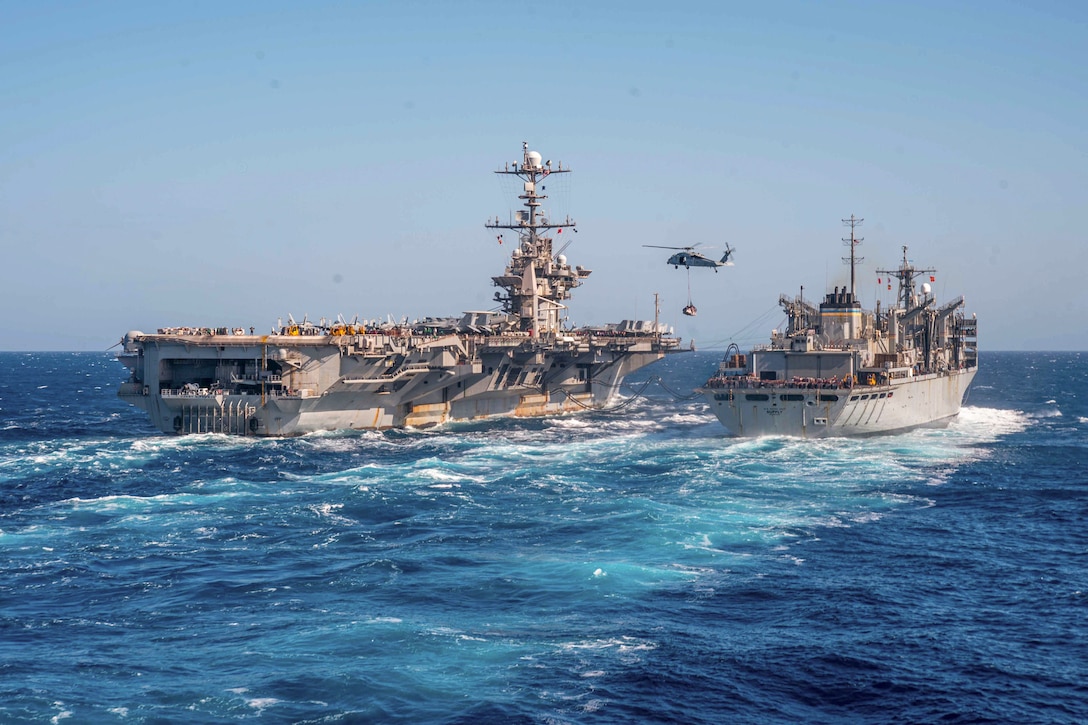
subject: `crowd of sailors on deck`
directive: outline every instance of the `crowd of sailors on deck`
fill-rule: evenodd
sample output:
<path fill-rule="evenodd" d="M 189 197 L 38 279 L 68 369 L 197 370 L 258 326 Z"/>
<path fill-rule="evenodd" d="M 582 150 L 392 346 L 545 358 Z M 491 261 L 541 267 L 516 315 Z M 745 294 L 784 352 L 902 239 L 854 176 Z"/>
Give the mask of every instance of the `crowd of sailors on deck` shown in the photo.
<path fill-rule="evenodd" d="M 294 324 L 272 329 L 269 334 L 275 336 L 304 336 L 308 337 L 370 335 L 387 335 L 392 337 L 411 336 L 436 337 L 442 334 L 464 333 L 469 331 L 454 328 L 446 329 L 430 326 L 410 326 L 390 325 L 372 326 L 339 324 L 331 326 L 308 324 Z M 256 334 L 254 327 L 245 328 L 176 326 L 158 328 L 157 334 L 192 337 L 209 336 L 240 336 Z M 588 335 L 598 338 L 619 338 L 644 337 L 652 333 L 636 330 L 601 328 L 584 328 L 580 330 L 564 331 L 561 335 Z M 486 336 L 490 334 L 508 337 L 533 337 L 533 331 L 499 330 L 491 331 L 474 329 L 475 334 Z"/>
<path fill-rule="evenodd" d="M 294 397 L 299 395 L 303 392 L 299 389 L 270 385 L 263 390 L 249 389 L 240 389 L 236 386 L 232 387 L 224 387 L 220 384 L 216 384 L 211 387 L 203 387 L 198 383 L 189 382 L 176 389 L 166 388 L 160 388 L 160 395 L 167 397 L 205 397 L 223 395 L 262 395 L 268 397 Z"/>
<path fill-rule="evenodd" d="M 222 327 L 213 328 L 209 327 L 201 327 L 180 326 L 176 327 L 168 327 L 158 328 L 157 334 L 164 335 L 195 336 L 230 335 L 239 336 L 247 334 L 245 328 L 238 327 L 234 328 Z M 251 335 L 255 334 L 255 328 L 250 327 L 247 333 Z"/>
<path fill-rule="evenodd" d="M 851 388 L 859 382 L 858 376 L 847 375 L 840 377 L 821 378 L 809 377 L 793 377 L 788 380 L 765 380 L 752 375 L 739 376 L 735 375 L 716 375 L 707 381 L 705 386 L 711 388 L 743 387 L 748 388 L 826 389 L 831 388 Z M 874 385 L 887 383 L 887 375 L 883 373 L 863 373 L 860 379 L 861 384 Z"/>

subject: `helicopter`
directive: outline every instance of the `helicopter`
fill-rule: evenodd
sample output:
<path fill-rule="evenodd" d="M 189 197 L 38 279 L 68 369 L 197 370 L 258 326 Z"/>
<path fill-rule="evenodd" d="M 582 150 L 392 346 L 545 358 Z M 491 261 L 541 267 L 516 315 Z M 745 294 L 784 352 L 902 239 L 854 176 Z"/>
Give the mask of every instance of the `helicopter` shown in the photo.
<path fill-rule="evenodd" d="M 656 245 L 642 245 L 645 247 L 681 250 L 670 256 L 666 263 L 673 265 L 677 270 L 681 265 L 688 269 L 693 266 L 714 268 L 716 273 L 718 267 L 727 266 L 732 266 L 731 256 L 735 250 L 726 243 L 724 255 L 718 261 L 696 251 L 694 246 L 677 247 Z"/>
<path fill-rule="evenodd" d="M 713 268 L 716 274 L 718 267 L 734 265 L 730 258 L 735 250 L 730 245 L 726 244 L 724 253 L 720 260 L 715 260 L 695 251 L 695 246 L 676 247 L 656 245 L 643 245 L 644 247 L 680 250 L 668 258 L 667 263 L 672 265 L 677 269 L 682 265 L 686 268 L 688 275 L 688 303 L 682 310 L 683 315 L 693 317 L 697 315 L 697 309 L 691 299 L 691 291 L 690 270 L 692 266 Z"/>

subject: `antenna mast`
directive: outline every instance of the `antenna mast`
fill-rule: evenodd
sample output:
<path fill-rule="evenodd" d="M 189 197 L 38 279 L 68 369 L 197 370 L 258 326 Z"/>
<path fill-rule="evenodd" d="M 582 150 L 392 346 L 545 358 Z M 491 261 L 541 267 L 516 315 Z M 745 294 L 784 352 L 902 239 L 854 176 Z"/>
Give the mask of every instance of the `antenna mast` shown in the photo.
<path fill-rule="evenodd" d="M 843 258 L 843 263 L 850 263 L 850 292 L 853 297 L 855 294 L 855 272 L 856 264 L 864 261 L 864 257 L 856 257 L 855 252 L 856 246 L 861 243 L 864 239 L 855 237 L 855 227 L 859 226 L 863 223 L 864 219 L 858 219 L 852 214 L 849 219 L 842 219 L 842 222 L 850 227 L 851 231 L 850 238 L 843 238 L 843 243 L 850 246 L 850 254 L 849 258 Z"/>
<path fill-rule="evenodd" d="M 913 266 L 908 259 L 907 254 L 908 248 L 905 244 L 902 248 L 902 261 L 899 269 L 878 269 L 875 273 L 884 274 L 896 277 L 899 281 L 899 288 L 897 294 L 897 301 L 902 310 L 911 310 L 917 303 L 917 296 L 915 288 L 915 278 L 924 275 L 935 275 L 937 270 L 932 268 L 918 269 Z"/>
<path fill-rule="evenodd" d="M 523 142 L 523 158 L 494 171 L 499 174 L 517 177 L 523 182 L 519 198 L 524 209 L 518 211 L 505 223 L 496 217 L 485 222 L 485 228 L 514 231 L 519 236 L 503 275 L 491 278 L 495 285 L 504 289 L 506 294 L 496 292 L 495 300 L 501 303 L 505 312 L 517 316 L 519 328 L 533 336 L 559 332 L 562 314 L 566 307 L 563 303 L 591 272 L 579 266 L 571 267 L 562 254 L 567 245 L 554 253 L 551 230 L 577 232 L 576 224 L 569 216 L 561 220 L 550 220 L 540 207 L 547 196 L 541 193 L 545 189 L 541 183 L 550 175 L 571 172 L 559 162 L 554 169 L 550 160 L 543 160 L 541 154 L 530 150 L 527 142 Z"/>
<path fill-rule="evenodd" d="M 654 293 L 655 303 L 654 332 L 657 337 L 660 338 L 661 334 L 660 334 L 659 317 L 660 310 L 659 301 L 659 293 L 656 292 Z"/>

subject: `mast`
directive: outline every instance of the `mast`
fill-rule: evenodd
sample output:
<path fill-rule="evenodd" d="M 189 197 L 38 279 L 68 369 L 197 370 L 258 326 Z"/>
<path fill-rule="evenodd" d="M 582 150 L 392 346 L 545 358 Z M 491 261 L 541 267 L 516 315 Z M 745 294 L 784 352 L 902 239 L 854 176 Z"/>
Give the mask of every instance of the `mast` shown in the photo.
<path fill-rule="evenodd" d="M 876 274 L 884 274 L 896 277 L 899 282 L 897 297 L 897 306 L 907 312 L 917 306 L 918 302 L 915 287 L 915 278 L 926 274 L 931 275 L 936 274 L 937 269 L 915 269 L 906 258 L 908 248 L 905 244 L 902 248 L 903 255 L 900 267 L 895 270 L 880 269 L 876 270 Z"/>
<path fill-rule="evenodd" d="M 935 300 L 931 297 L 919 299 L 915 285 L 916 278 L 925 274 L 932 275 L 936 273 L 935 269 L 917 269 L 909 261 L 907 257 L 908 246 L 902 246 L 903 257 L 899 268 L 894 270 L 878 269 L 877 273 L 896 277 L 899 281 L 896 305 L 888 311 L 889 321 L 889 335 L 896 344 L 908 348 L 913 348 L 921 352 L 921 363 L 926 371 L 930 370 L 935 361 L 935 351 L 933 347 L 936 317 L 929 307 Z"/>
<path fill-rule="evenodd" d="M 855 227 L 859 226 L 863 223 L 864 219 L 858 219 L 852 214 L 849 219 L 843 219 L 842 222 L 850 227 L 851 233 L 849 239 L 843 238 L 844 244 L 848 244 L 850 248 L 850 258 L 843 258 L 844 263 L 847 262 L 850 264 L 850 291 L 852 299 L 856 299 L 855 280 L 855 273 L 856 265 L 865 259 L 861 257 L 856 257 L 855 252 L 857 245 L 861 243 L 863 238 L 855 238 Z"/>
<path fill-rule="evenodd" d="M 655 292 L 654 294 L 655 304 L 654 308 L 655 312 L 654 321 L 654 333 L 656 337 L 660 338 L 660 329 L 659 318 L 660 314 L 659 297 L 659 293 Z"/>
<path fill-rule="evenodd" d="M 559 222 L 548 219 L 541 205 L 547 197 L 539 183 L 551 174 L 571 172 L 559 163 L 553 169 L 551 160 L 543 161 L 540 153 L 529 150 L 528 142 L 523 142 L 523 159 L 494 172 L 522 179 L 522 193 L 518 196 L 525 210 L 517 210 L 505 224 L 497 216 L 485 223 L 485 228 L 517 231 L 518 240 L 504 274 L 493 278 L 494 284 L 506 293 L 496 292 L 494 299 L 502 304 L 504 312 L 517 317 L 519 329 L 534 336 L 559 333 L 561 312 L 567 308 L 561 301 L 571 298 L 570 291 L 581 283 L 592 272 L 579 266 L 572 268 L 562 253 L 567 245 L 553 253 L 553 239 L 548 233 L 555 228 L 560 235 L 565 230 L 576 232 L 576 223 L 568 216 Z"/>

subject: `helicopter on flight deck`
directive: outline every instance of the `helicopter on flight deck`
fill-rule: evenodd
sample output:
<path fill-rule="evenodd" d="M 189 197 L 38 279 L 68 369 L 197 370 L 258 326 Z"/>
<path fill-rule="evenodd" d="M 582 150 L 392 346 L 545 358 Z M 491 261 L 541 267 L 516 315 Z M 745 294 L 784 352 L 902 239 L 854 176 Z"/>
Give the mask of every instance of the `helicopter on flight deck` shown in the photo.
<path fill-rule="evenodd" d="M 732 266 L 731 256 L 735 250 L 726 243 L 724 254 L 720 260 L 716 260 L 696 251 L 694 246 L 679 247 L 655 245 L 643 245 L 643 247 L 681 250 L 670 256 L 666 263 L 672 265 L 676 268 L 683 266 L 689 269 L 693 266 L 714 268 L 716 273 L 718 267 L 727 266 Z"/>

